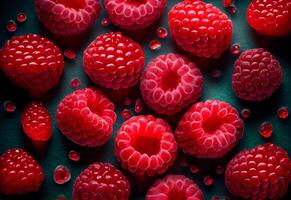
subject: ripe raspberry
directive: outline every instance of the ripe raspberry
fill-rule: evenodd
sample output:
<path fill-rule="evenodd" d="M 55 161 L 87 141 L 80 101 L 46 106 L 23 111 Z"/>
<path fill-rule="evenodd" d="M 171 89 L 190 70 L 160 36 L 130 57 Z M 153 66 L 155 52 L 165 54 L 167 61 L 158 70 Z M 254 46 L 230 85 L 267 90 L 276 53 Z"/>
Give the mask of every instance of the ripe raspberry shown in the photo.
<path fill-rule="evenodd" d="M 45 105 L 39 102 L 32 102 L 27 106 L 22 114 L 21 121 L 21 123 L 23 130 L 27 136 L 33 140 L 38 141 L 46 141 L 50 139 L 52 135 L 52 124 L 50 115 Z"/>
<path fill-rule="evenodd" d="M 145 29 L 158 19 L 163 13 L 166 7 L 167 0 L 104 0 L 104 6 L 107 12 L 112 23 L 124 29 L 129 30 Z"/>
<path fill-rule="evenodd" d="M 235 63 L 234 71 L 232 77 L 232 87 L 235 93 L 239 98 L 250 101 L 260 101 L 264 100 L 268 98 L 278 89 L 281 84 L 283 77 L 283 75 L 280 64 L 273 55 L 264 49 L 260 48 L 258 49 L 254 49 L 248 50 L 242 53 Z"/>
<path fill-rule="evenodd" d="M 291 15 L 291 0 L 252 0 L 248 8 L 247 13 L 247 17 L 249 25 L 256 31 L 261 34 L 264 35 L 276 37 L 285 36 L 291 33 L 291 21 L 290 23 Z"/>
<path fill-rule="evenodd" d="M 119 89 L 120 88 L 126 88 L 130 87 L 134 85 L 138 82 L 144 63 L 144 54 L 142 49 L 139 44 L 117 32 L 112 32 L 100 36 L 95 39 L 87 48 L 84 53 L 84 69 L 87 74 L 91 79 L 95 83 L 107 88 Z"/>
<path fill-rule="evenodd" d="M 73 200 L 128 200 L 130 193 L 130 185 L 126 177 L 118 170 L 112 165 L 108 163 L 97 162 L 91 165 L 80 174 L 77 178 L 74 185 L 73 194 Z"/>
<path fill-rule="evenodd" d="M 63 72 L 64 68 L 64 59 L 61 50 L 53 43 L 46 38 L 44 38 L 36 34 L 27 34 L 29 35 L 16 36 L 9 40 L 2 49 L 0 53 L 0 65 L 3 71 L 10 80 L 15 84 L 21 87 L 25 88 L 31 92 L 44 92 L 48 90 L 57 85 Z"/>
<path fill-rule="evenodd" d="M 147 67 L 143 74 L 140 87 L 142 95 L 147 104 L 153 109 L 160 114 L 165 114 L 170 115 L 174 114 L 195 101 L 200 98 L 202 92 L 203 82 L 203 78 L 201 73 L 194 63 L 191 62 L 186 58 L 177 54 L 170 53 L 166 55 L 161 55 L 154 59 Z"/>
<path fill-rule="evenodd" d="M 156 118 L 150 115 L 146 116 L 139 115 L 141 116 L 135 116 L 124 122 L 119 130 L 115 139 L 115 147 L 114 151 L 116 156 L 121 163 L 122 167 L 137 175 L 145 175 L 152 176 L 156 174 L 161 174 L 165 172 L 173 163 L 177 156 L 177 145 L 173 134 L 172 134 L 170 126 L 163 120 L 159 118 Z"/>
<path fill-rule="evenodd" d="M 34 0 L 36 8 L 36 13 L 39 19 L 48 30 L 57 35 L 64 36 L 71 36 L 80 34 L 84 32 L 92 26 L 99 16 L 101 9 L 101 7 L 98 0 Z"/>
<path fill-rule="evenodd" d="M 197 157 L 204 158 L 214 158 L 221 157 L 234 147 L 243 136 L 243 121 L 239 117 L 238 111 L 228 103 L 216 100 L 209 100 L 205 102 L 199 102 L 193 105 L 186 113 L 181 119 L 175 132 L 177 141 L 179 145 L 183 151 Z"/>
<path fill-rule="evenodd" d="M 74 92 L 65 97 L 59 105 L 57 111 L 56 115 L 59 128 L 64 135 L 75 143 L 80 145 L 89 147 L 98 146 L 102 145 L 109 140 L 112 132 L 113 126 L 116 120 L 116 115 L 114 111 L 115 108 L 113 103 L 105 96 L 98 90 L 94 88 L 85 88 Z"/>
<path fill-rule="evenodd" d="M 278 199 L 284 196 L 287 191 L 289 183 L 291 179 L 291 163 L 288 156 L 287 152 L 275 145 L 270 143 L 258 146 L 250 150 L 243 150 L 230 161 L 226 169 L 225 178 L 225 182 L 227 187 L 232 194 L 236 196 L 241 197 L 245 199 L 260 200 L 265 199 Z"/>
<path fill-rule="evenodd" d="M 153 186 L 151 186 L 151 187 L 147 193 L 146 196 L 145 200 L 166 200 L 170 199 L 177 200 L 184 199 L 203 200 L 203 194 L 199 187 L 190 179 L 189 179 L 182 175 L 168 175 L 162 179 L 155 182 Z"/>
<path fill-rule="evenodd" d="M 199 0 L 186 0 L 181 2 L 176 5 L 170 10 L 168 18 L 171 35 L 172 39 L 183 49 L 199 57 L 209 57 L 218 58 L 230 45 L 232 37 L 232 23 L 230 19 L 221 11 L 217 8 L 211 4 L 205 3 Z"/>
<path fill-rule="evenodd" d="M 0 158 L 0 192 L 6 195 L 21 195 L 38 191 L 41 186 L 43 181 L 45 177 L 41 167 L 28 153 L 21 149 L 17 148 L 13 149 L 8 149 Z"/>

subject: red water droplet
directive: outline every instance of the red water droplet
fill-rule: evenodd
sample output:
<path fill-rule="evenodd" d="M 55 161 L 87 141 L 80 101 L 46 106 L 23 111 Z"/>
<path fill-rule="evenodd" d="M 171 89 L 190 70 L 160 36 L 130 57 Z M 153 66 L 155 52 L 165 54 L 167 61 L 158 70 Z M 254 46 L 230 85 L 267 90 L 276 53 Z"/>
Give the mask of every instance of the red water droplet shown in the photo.
<path fill-rule="evenodd" d="M 137 99 L 135 103 L 135 108 L 134 109 L 136 113 L 140 113 L 143 109 L 143 103 L 141 99 Z"/>
<path fill-rule="evenodd" d="M 69 159 L 73 161 L 79 161 L 80 159 L 80 153 L 74 150 L 71 150 L 68 155 Z"/>
<path fill-rule="evenodd" d="M 200 172 L 199 171 L 199 169 L 196 165 L 192 164 L 190 166 L 190 171 L 195 174 L 196 173 Z"/>
<path fill-rule="evenodd" d="M 216 195 L 215 195 L 211 197 L 211 200 L 220 200 L 220 197 Z"/>
<path fill-rule="evenodd" d="M 126 99 L 125 97 L 124 103 L 127 107 L 128 106 L 131 104 L 132 100 L 131 99 L 127 97 Z"/>
<path fill-rule="evenodd" d="M 161 48 L 161 43 L 157 40 L 152 40 L 151 42 L 150 40 L 149 46 L 151 50 L 157 50 Z"/>
<path fill-rule="evenodd" d="M 17 30 L 17 26 L 14 20 L 9 20 L 6 26 L 6 27 L 9 32 L 15 32 Z"/>
<path fill-rule="evenodd" d="M 203 182 L 204 180 L 204 184 L 208 186 L 212 185 L 214 181 L 212 177 L 213 176 L 208 175 L 206 177 L 205 175 Z"/>
<path fill-rule="evenodd" d="M 250 118 L 251 114 L 251 110 L 249 108 L 245 108 L 241 110 L 241 116 L 245 119 Z"/>
<path fill-rule="evenodd" d="M 237 11 L 237 10 L 236 6 L 232 4 L 233 5 L 231 5 L 228 7 L 229 11 L 231 14 L 235 14 Z"/>
<path fill-rule="evenodd" d="M 77 88 L 80 86 L 80 80 L 77 78 L 73 78 L 70 82 L 71 87 L 76 89 Z"/>
<path fill-rule="evenodd" d="M 129 119 L 131 115 L 130 116 L 130 111 L 128 109 L 124 109 L 121 114 L 122 118 L 125 119 Z"/>
<path fill-rule="evenodd" d="M 273 132 L 273 127 L 271 123 L 269 122 L 265 122 L 261 124 L 259 128 L 259 132 L 262 137 L 267 138 L 271 137 Z"/>
<path fill-rule="evenodd" d="M 14 103 L 10 101 L 5 101 L 3 107 L 4 105 L 4 109 L 7 113 L 11 113 L 15 111 L 16 110 L 16 106 L 15 103 Z"/>
<path fill-rule="evenodd" d="M 21 23 L 25 22 L 27 19 L 27 15 L 26 17 L 25 13 L 21 12 L 19 13 L 18 13 L 17 17 L 17 21 Z"/>
<path fill-rule="evenodd" d="M 67 182 L 71 179 L 71 174 L 70 170 L 66 167 L 62 165 L 60 165 L 56 167 L 54 173 L 53 180 L 54 178 L 55 183 L 59 184 L 63 184 Z"/>
<path fill-rule="evenodd" d="M 73 50 L 69 48 L 67 49 L 65 49 L 64 53 L 65 57 L 67 57 L 69 59 L 75 59 L 76 57 L 76 52 Z"/>
<path fill-rule="evenodd" d="M 289 111 L 287 107 L 281 107 L 278 109 L 278 113 L 277 111 L 278 116 L 280 119 L 284 119 L 288 118 L 289 114 Z"/>
<path fill-rule="evenodd" d="M 66 196 L 64 195 L 58 195 L 56 199 L 57 200 L 67 200 Z"/>
<path fill-rule="evenodd" d="M 211 72 L 211 76 L 214 78 L 219 78 L 222 74 L 221 70 L 215 69 Z"/>
<path fill-rule="evenodd" d="M 240 45 L 236 43 L 232 45 L 230 51 L 231 49 L 231 53 L 234 55 L 236 55 L 240 54 L 241 50 Z"/>
<path fill-rule="evenodd" d="M 227 7 L 231 6 L 232 2 L 232 0 L 223 0 L 223 7 Z"/>
<path fill-rule="evenodd" d="M 168 36 L 168 32 L 166 28 L 162 27 L 159 27 L 156 32 L 157 36 L 162 39 L 166 38 Z"/>
<path fill-rule="evenodd" d="M 110 19 L 106 17 L 101 20 L 101 25 L 104 27 L 109 26 L 111 23 Z"/>
<path fill-rule="evenodd" d="M 220 175 L 224 173 L 224 168 L 222 166 L 218 165 L 216 168 L 216 172 L 219 176 Z"/>

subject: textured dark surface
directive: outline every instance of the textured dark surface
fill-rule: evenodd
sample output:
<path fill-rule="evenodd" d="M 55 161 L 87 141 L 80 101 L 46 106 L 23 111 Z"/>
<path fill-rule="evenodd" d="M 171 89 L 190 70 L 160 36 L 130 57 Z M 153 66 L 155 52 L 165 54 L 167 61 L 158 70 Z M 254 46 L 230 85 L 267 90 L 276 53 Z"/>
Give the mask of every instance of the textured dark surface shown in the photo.
<path fill-rule="evenodd" d="M 291 108 L 291 55 L 291 38 L 276 40 L 264 38 L 255 34 L 249 27 L 245 19 L 245 12 L 249 1 L 234 1 L 239 11 L 233 16 L 228 15 L 233 20 L 234 30 L 233 42 L 238 42 L 243 50 L 251 48 L 264 47 L 275 55 L 281 63 L 284 74 L 283 86 L 268 100 L 260 103 L 250 103 L 238 100 L 231 89 L 231 76 L 234 62 L 237 56 L 233 56 L 228 51 L 219 60 L 211 62 L 207 67 L 222 68 L 222 76 L 217 79 L 212 78 L 207 71 L 203 70 L 205 85 L 201 100 L 216 99 L 227 101 L 240 110 L 245 107 L 251 107 L 253 116 L 245 124 L 245 136 L 233 150 L 223 158 L 215 160 L 203 160 L 191 159 L 191 161 L 201 168 L 200 173 L 194 175 L 190 173 L 189 169 L 179 167 L 179 158 L 176 163 L 167 173 L 184 174 L 193 179 L 202 189 L 207 200 L 213 195 L 225 196 L 229 194 L 224 186 L 223 175 L 215 175 L 216 164 L 226 164 L 240 149 L 249 148 L 270 141 L 282 147 L 291 155 L 291 118 L 280 120 L 277 116 L 277 109 L 282 106 L 287 106 Z M 6 100 L 11 100 L 17 103 L 17 111 L 12 114 L 5 114 L 1 105 L 0 110 L 0 154 L 11 147 L 21 147 L 31 153 L 41 164 L 46 174 L 46 179 L 41 190 L 37 193 L 27 197 L 9 198 L 14 199 L 30 199 L 53 200 L 59 194 L 65 194 L 70 200 L 74 180 L 78 174 L 90 164 L 96 161 L 110 162 L 120 168 L 113 154 L 113 137 L 123 121 L 119 113 L 126 107 L 120 103 L 116 103 L 118 118 L 112 137 L 108 143 L 100 148 L 82 148 L 69 142 L 58 130 L 55 119 L 53 121 L 54 131 L 52 140 L 42 149 L 34 147 L 23 133 L 20 124 L 20 115 L 25 105 L 32 99 L 26 92 L 11 85 L 1 72 L 0 77 L 0 105 Z M 32 0 L 2 0 L 0 8 L 0 46 L 13 35 L 18 35 L 30 33 L 38 33 L 51 39 L 64 49 L 67 47 L 59 42 L 43 28 L 36 18 Z M 100 24 L 102 18 L 105 14 L 103 9 L 102 15 L 89 32 L 80 39 L 75 39 L 69 43 L 78 42 L 77 47 L 78 56 L 74 61 L 66 60 L 65 73 L 59 85 L 48 94 L 43 100 L 49 108 L 50 113 L 54 117 L 57 106 L 63 97 L 73 91 L 69 84 L 70 80 L 75 77 L 80 77 L 82 87 L 95 85 L 86 77 L 82 69 L 82 53 L 85 48 L 96 36 L 116 29 L 112 26 L 105 28 Z M 155 29 L 162 25 L 168 28 L 167 21 L 167 14 L 164 13 L 163 18 L 146 33 L 144 39 L 136 39 L 143 46 L 146 56 L 146 63 L 158 55 L 173 52 L 179 52 L 169 38 L 162 40 L 162 48 L 158 51 L 151 51 L 148 46 L 150 40 L 156 38 Z M 72 181 L 62 186 L 57 185 L 52 181 L 53 170 L 58 164 L 63 164 L 72 170 Z M 18 30 L 13 34 L 8 33 L 5 28 L 8 19 L 15 19 L 18 12 L 23 11 L 29 16 L 26 23 L 18 25 Z M 148 188 L 148 184 L 139 184 L 126 173 L 134 186 L 131 198 L 132 200 L 144 199 L 145 193 Z M 258 126 L 265 121 L 272 121 L 274 128 L 274 133 L 271 139 L 263 139 L 258 133 Z M 81 152 L 81 161 L 76 163 L 68 160 L 67 155 L 72 148 Z M 209 187 L 203 185 L 203 177 L 211 173 L 214 177 L 214 185 Z M 180 0 L 169 0 L 167 10 L 171 7 Z M 222 9 L 222 0 L 210 1 Z M 178 115 L 169 120 L 174 125 L 179 119 Z M 10 199 L 4 197 L 0 195 L 0 199 Z M 144 113 L 155 113 L 145 111 Z"/>

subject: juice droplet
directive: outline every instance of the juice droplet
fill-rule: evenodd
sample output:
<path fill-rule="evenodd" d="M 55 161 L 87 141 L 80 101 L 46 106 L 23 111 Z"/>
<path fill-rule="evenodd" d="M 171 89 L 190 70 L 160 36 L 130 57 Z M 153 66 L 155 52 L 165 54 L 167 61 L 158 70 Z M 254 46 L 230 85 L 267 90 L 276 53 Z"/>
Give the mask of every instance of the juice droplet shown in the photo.
<path fill-rule="evenodd" d="M 65 57 L 67 57 L 69 59 L 75 59 L 76 57 L 76 52 L 73 50 L 69 48 L 67 49 L 65 49 L 64 53 Z"/>
<path fill-rule="evenodd" d="M 190 166 L 190 171 L 194 174 L 198 173 L 199 171 L 199 169 L 196 165 L 192 164 Z"/>
<path fill-rule="evenodd" d="M 6 26 L 6 27 L 9 32 L 15 32 L 17 30 L 17 26 L 14 20 L 9 20 Z"/>
<path fill-rule="evenodd" d="M 63 184 L 67 182 L 71 179 L 71 174 L 70 170 L 66 167 L 62 165 L 60 165 L 56 167 L 54 173 L 53 180 L 54 178 L 55 183 L 59 184 Z"/>
<path fill-rule="evenodd" d="M 211 200 L 220 200 L 220 197 L 216 195 L 215 195 L 211 197 Z"/>
<path fill-rule="evenodd" d="M 231 49 L 231 53 L 234 55 L 236 55 L 240 54 L 241 51 L 240 46 L 240 45 L 236 43 L 232 45 L 230 51 Z"/>
<path fill-rule="evenodd" d="M 281 107 L 279 108 L 277 113 L 279 118 L 281 119 L 285 119 L 288 118 L 289 114 L 288 108 L 286 107 Z"/>
<path fill-rule="evenodd" d="M 224 173 L 224 168 L 222 166 L 218 165 L 216 168 L 216 174 L 220 175 Z"/>
<path fill-rule="evenodd" d="M 231 5 L 228 7 L 229 11 L 231 14 L 235 14 L 237 11 L 237 10 L 236 6 L 232 4 L 233 5 Z"/>
<path fill-rule="evenodd" d="M 131 115 L 130 116 L 130 111 L 128 109 L 124 109 L 121 114 L 122 118 L 126 120 L 127 119 L 129 119 Z"/>
<path fill-rule="evenodd" d="M 211 72 L 211 76 L 214 78 L 218 78 L 221 77 L 222 73 L 221 70 L 215 69 Z"/>
<path fill-rule="evenodd" d="M 124 105 L 129 106 L 131 104 L 132 100 L 131 99 L 127 97 L 126 99 L 125 97 L 124 104 Z"/>
<path fill-rule="evenodd" d="M 14 103 L 10 101 L 5 101 L 3 107 L 4 105 L 4 110 L 8 113 L 12 113 L 16 110 L 16 106 L 15 103 Z"/>
<path fill-rule="evenodd" d="M 245 108 L 241 110 L 241 114 L 242 118 L 246 119 L 250 118 L 251 114 L 251 110 L 249 108 Z"/>
<path fill-rule="evenodd" d="M 159 38 L 163 39 L 167 37 L 168 36 L 168 32 L 166 28 L 162 27 L 160 27 L 158 28 L 156 33 Z"/>
<path fill-rule="evenodd" d="M 19 13 L 18 13 L 17 17 L 17 21 L 21 23 L 25 22 L 27 19 L 27 17 L 25 13 L 21 12 Z"/>
<path fill-rule="evenodd" d="M 74 150 L 71 150 L 68 155 L 69 159 L 73 161 L 79 161 L 80 159 L 80 153 Z"/>
<path fill-rule="evenodd" d="M 141 99 L 137 99 L 135 103 L 135 108 L 134 109 L 136 113 L 140 113 L 143 109 L 143 103 Z"/>
<path fill-rule="evenodd" d="M 213 176 L 208 175 L 204 177 L 204 181 L 203 179 L 205 185 L 208 186 L 212 185 L 214 181 L 212 177 Z"/>
<path fill-rule="evenodd" d="M 182 158 L 180 162 L 180 166 L 183 167 L 188 167 L 189 166 L 189 162 L 186 158 Z"/>
<path fill-rule="evenodd" d="M 101 25 L 104 27 L 109 26 L 111 23 L 110 19 L 106 17 L 101 20 Z"/>
<path fill-rule="evenodd" d="M 76 89 L 77 88 L 80 86 L 80 80 L 77 78 L 73 78 L 70 82 L 71 87 Z"/>
<path fill-rule="evenodd" d="M 227 8 L 227 7 L 231 6 L 232 2 L 232 0 L 223 0 L 223 7 Z"/>
<path fill-rule="evenodd" d="M 262 137 L 266 138 L 270 138 L 272 135 L 273 131 L 273 127 L 271 123 L 269 122 L 265 122 L 261 124 L 259 128 L 259 132 Z"/>
<path fill-rule="evenodd" d="M 152 40 L 151 42 L 150 40 L 149 46 L 151 50 L 157 50 L 161 48 L 161 43 L 157 40 Z"/>
<path fill-rule="evenodd" d="M 58 195 L 56 199 L 57 200 L 67 200 L 66 196 L 64 195 Z"/>

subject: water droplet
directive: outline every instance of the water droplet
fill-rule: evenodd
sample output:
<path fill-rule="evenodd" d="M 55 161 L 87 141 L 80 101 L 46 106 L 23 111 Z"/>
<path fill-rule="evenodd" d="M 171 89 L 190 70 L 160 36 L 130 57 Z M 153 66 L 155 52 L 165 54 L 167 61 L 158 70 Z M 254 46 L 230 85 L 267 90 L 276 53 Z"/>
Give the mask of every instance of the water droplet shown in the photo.
<path fill-rule="evenodd" d="M 67 57 L 69 59 L 75 59 L 76 57 L 76 52 L 73 50 L 69 48 L 68 48 L 66 49 L 65 49 L 64 53 L 65 57 Z"/>
<path fill-rule="evenodd" d="M 220 200 L 220 197 L 216 195 L 215 195 L 211 197 L 211 200 Z"/>
<path fill-rule="evenodd" d="M 196 165 L 192 164 L 190 166 L 190 171 L 195 174 L 196 173 L 200 172 L 199 171 L 199 169 Z"/>
<path fill-rule="evenodd" d="M 68 155 L 69 159 L 73 161 L 79 161 L 80 159 L 80 153 L 74 150 L 71 150 Z"/>
<path fill-rule="evenodd" d="M 232 45 L 230 51 L 231 49 L 231 53 L 234 55 L 236 55 L 240 54 L 241 51 L 240 46 L 240 45 L 236 43 Z"/>
<path fill-rule="evenodd" d="M 130 111 L 128 109 L 124 109 L 121 114 L 122 118 L 126 120 L 127 119 L 129 119 L 131 115 L 130 116 Z"/>
<path fill-rule="evenodd" d="M 9 20 L 6 26 L 6 27 L 9 32 L 15 32 L 17 30 L 17 26 L 14 20 Z"/>
<path fill-rule="evenodd" d="M 279 118 L 281 119 L 285 119 L 288 118 L 289 114 L 288 108 L 286 107 L 281 107 L 279 108 L 277 113 Z"/>
<path fill-rule="evenodd" d="M 66 196 L 64 195 L 58 195 L 56 199 L 57 200 L 67 200 Z"/>
<path fill-rule="evenodd" d="M 208 175 L 204 177 L 204 181 L 203 179 L 205 185 L 208 186 L 212 185 L 214 181 L 212 177 L 213 176 Z"/>
<path fill-rule="evenodd" d="M 124 103 L 127 107 L 128 106 L 131 104 L 132 100 L 131 99 L 127 97 L 126 99 L 125 97 Z"/>
<path fill-rule="evenodd" d="M 161 48 L 161 43 L 157 40 L 152 40 L 151 42 L 150 40 L 149 46 L 151 50 L 157 50 Z"/>
<path fill-rule="evenodd" d="M 273 131 L 273 127 L 271 123 L 269 122 L 265 122 L 261 124 L 259 128 L 259 132 L 262 137 L 266 138 L 270 138 L 272 135 Z"/>
<path fill-rule="evenodd" d="M 9 101 L 5 101 L 3 107 L 4 105 L 4 109 L 7 113 L 11 113 L 15 111 L 16 110 L 16 106 L 14 102 Z"/>
<path fill-rule="evenodd" d="M 216 168 L 216 172 L 219 176 L 220 175 L 224 173 L 224 168 L 222 166 L 218 165 Z"/>
<path fill-rule="evenodd" d="M 111 23 L 110 19 L 106 17 L 101 20 L 101 25 L 104 27 L 109 26 Z"/>
<path fill-rule="evenodd" d="M 25 13 L 21 12 L 19 13 L 18 13 L 17 17 L 17 21 L 21 23 L 25 22 L 27 19 L 27 15 L 26 17 Z"/>
<path fill-rule="evenodd" d="M 251 114 L 251 110 L 249 108 L 245 108 L 241 110 L 241 114 L 242 118 L 246 119 L 250 118 Z"/>
<path fill-rule="evenodd" d="M 143 109 L 143 103 L 141 99 L 137 99 L 135 103 L 135 108 L 134 109 L 136 113 L 140 113 Z"/>
<path fill-rule="evenodd" d="M 231 6 L 232 2 L 232 0 L 223 0 L 223 7 L 227 8 L 227 7 Z"/>
<path fill-rule="evenodd" d="M 228 7 L 229 11 L 231 14 L 235 14 L 237 11 L 237 10 L 236 6 L 232 4 L 233 5 L 231 5 Z"/>
<path fill-rule="evenodd" d="M 168 36 L 168 32 L 166 28 L 162 27 L 159 27 L 156 32 L 157 36 L 162 39 L 166 38 Z"/>
<path fill-rule="evenodd" d="M 70 82 L 71 87 L 76 89 L 77 88 L 80 86 L 80 80 L 77 78 L 73 78 Z"/>
<path fill-rule="evenodd" d="M 219 78 L 222 74 L 221 70 L 215 69 L 213 71 L 212 69 L 211 76 L 214 78 Z"/>
<path fill-rule="evenodd" d="M 66 167 L 62 165 L 60 165 L 56 167 L 54 173 L 53 180 L 54 178 L 55 183 L 59 184 L 63 184 L 68 182 L 71 178 L 71 174 L 70 170 Z"/>

